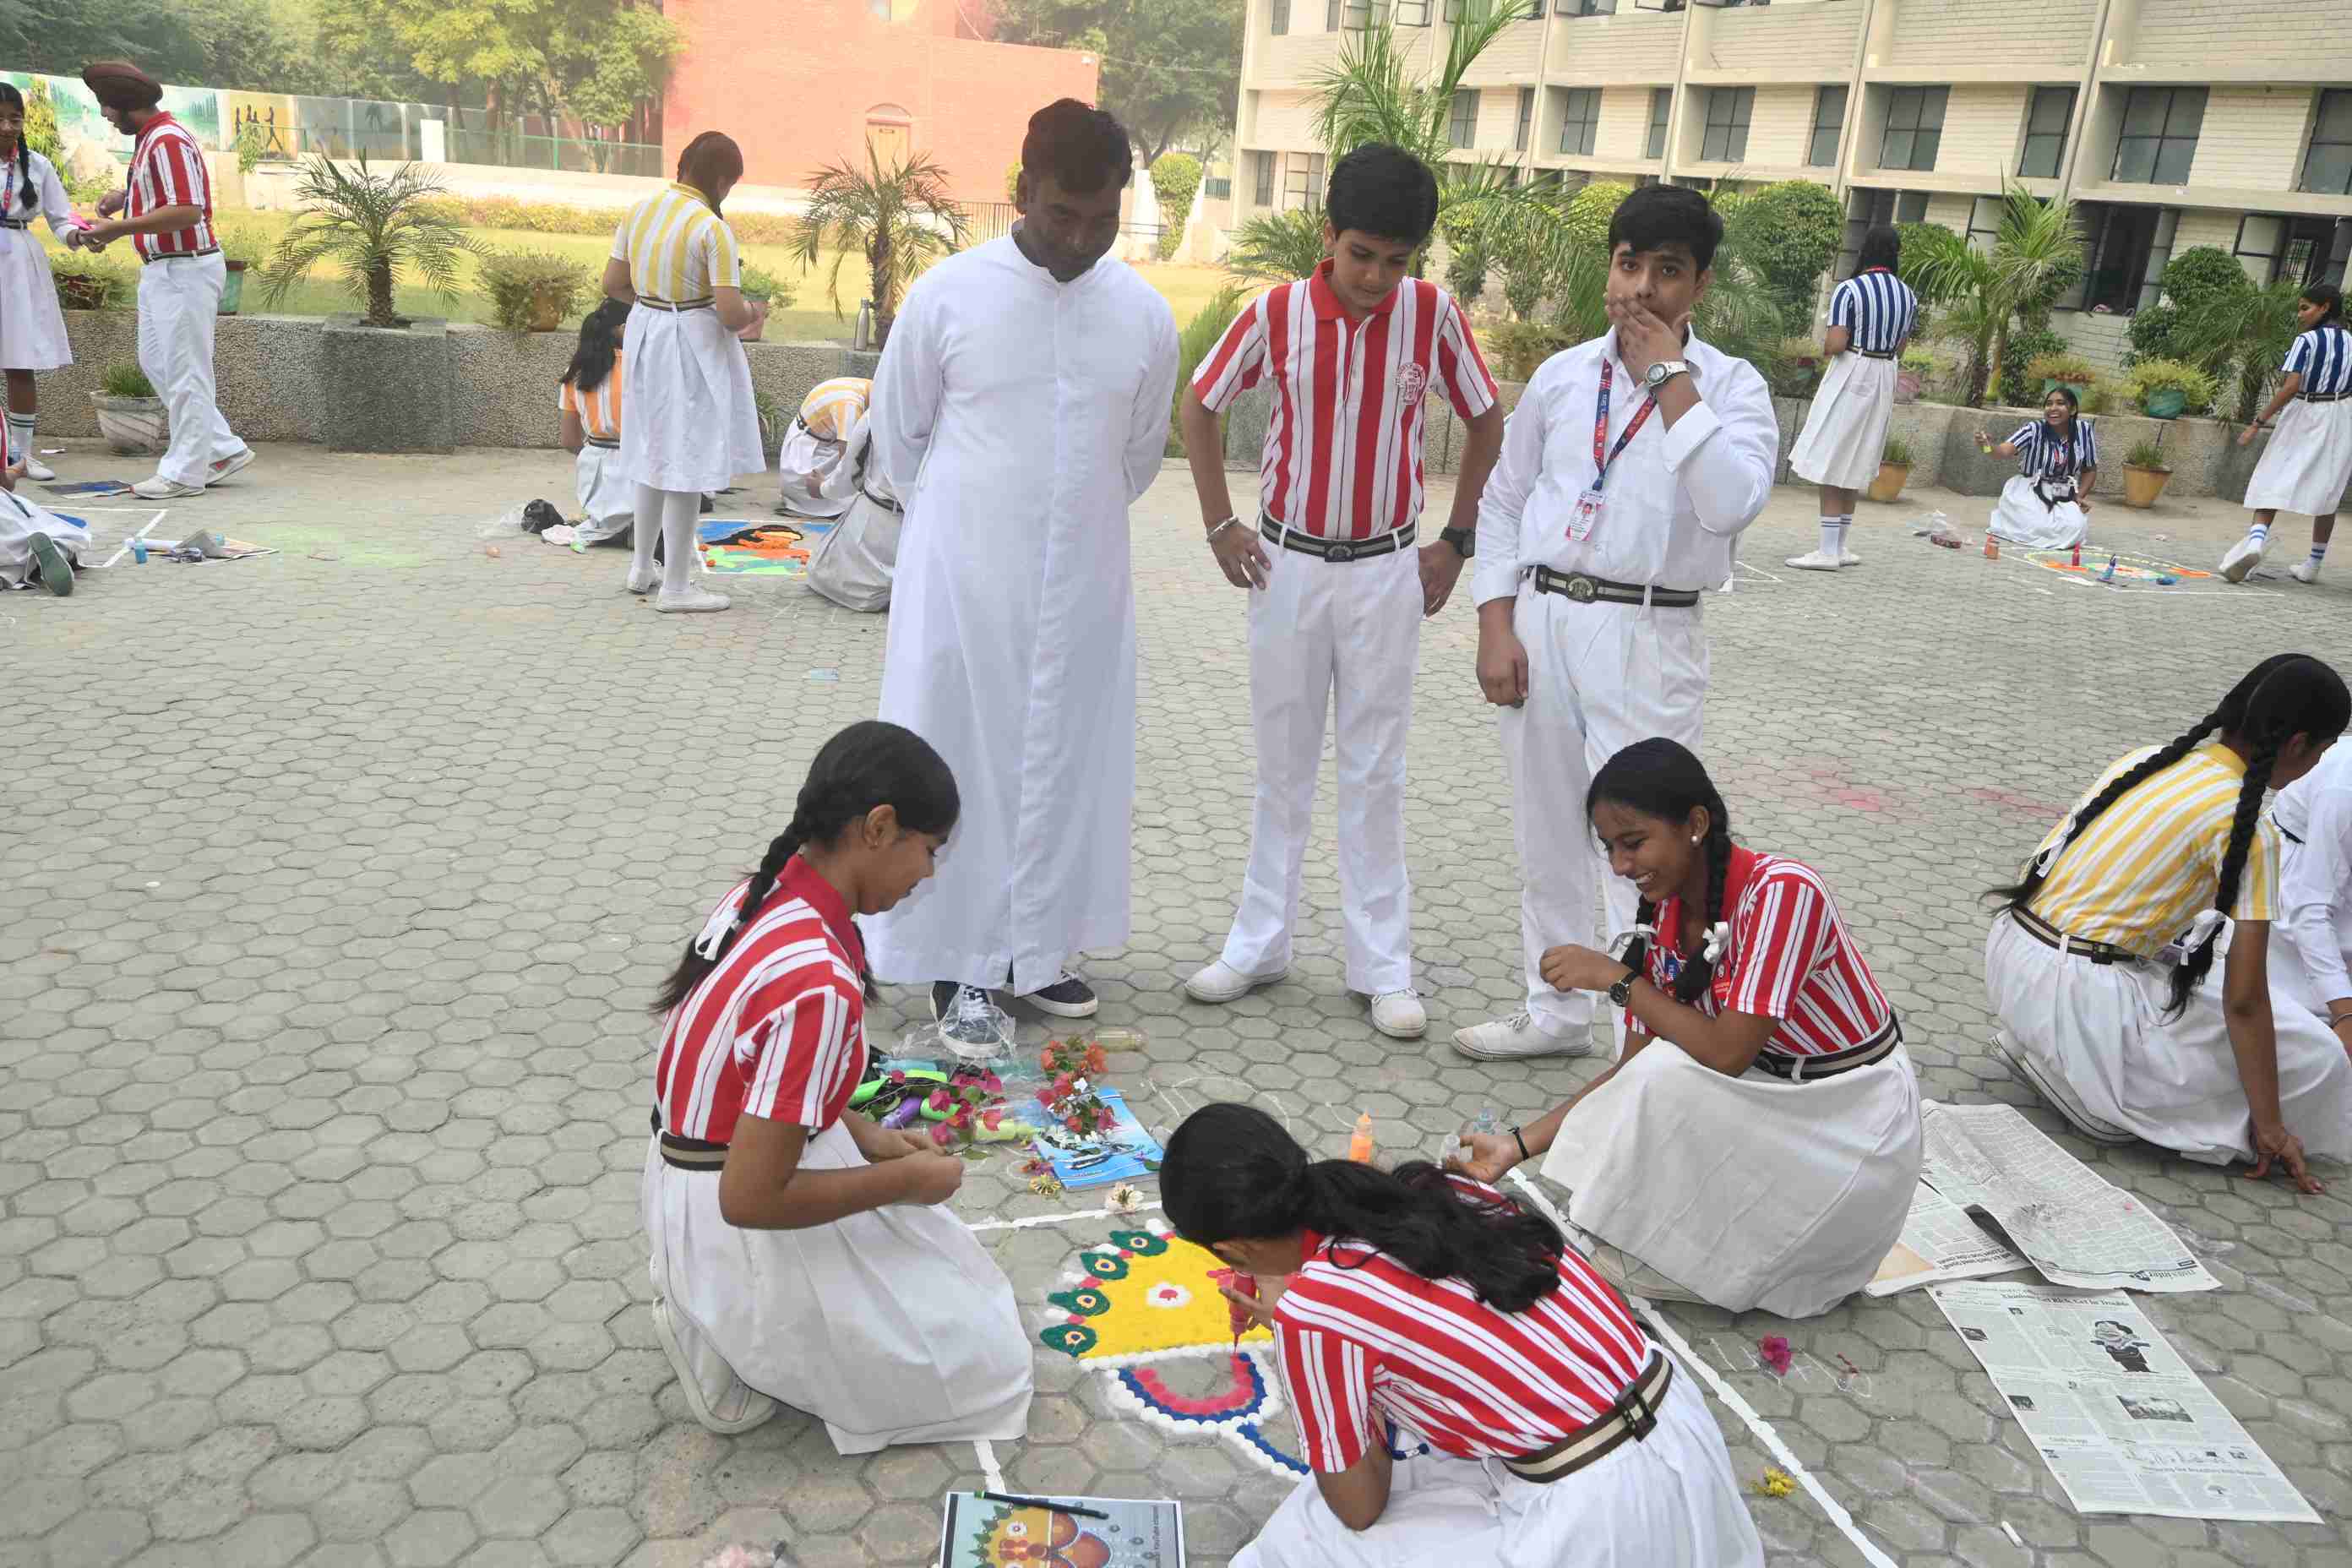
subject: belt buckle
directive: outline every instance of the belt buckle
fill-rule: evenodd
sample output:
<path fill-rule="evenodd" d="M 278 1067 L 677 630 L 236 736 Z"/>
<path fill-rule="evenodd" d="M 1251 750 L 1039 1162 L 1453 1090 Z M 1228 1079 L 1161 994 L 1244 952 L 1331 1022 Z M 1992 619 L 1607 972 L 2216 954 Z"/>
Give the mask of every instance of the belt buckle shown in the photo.
<path fill-rule="evenodd" d="M 1574 602 L 1584 604 L 1594 602 L 1598 595 L 1598 585 L 1594 579 L 1583 573 L 1571 573 L 1565 578 L 1564 595 Z"/>
<path fill-rule="evenodd" d="M 1629 1408 L 1622 1417 L 1626 1421 L 1630 1436 L 1637 1442 L 1645 1440 L 1657 1426 L 1657 1413 L 1642 1392 L 1637 1379 L 1636 1384 L 1626 1391 L 1625 1401 Z"/>
<path fill-rule="evenodd" d="M 1342 542 L 1328 546 L 1325 552 L 1326 561 L 1336 563 L 1347 563 L 1356 558 L 1357 549 L 1352 543 Z"/>

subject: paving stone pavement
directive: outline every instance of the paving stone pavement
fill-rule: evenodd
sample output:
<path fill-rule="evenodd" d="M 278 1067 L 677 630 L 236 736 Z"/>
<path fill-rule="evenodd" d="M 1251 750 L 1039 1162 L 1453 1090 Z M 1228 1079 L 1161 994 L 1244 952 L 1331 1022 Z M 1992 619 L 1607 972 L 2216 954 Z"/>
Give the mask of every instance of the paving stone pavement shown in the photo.
<path fill-rule="evenodd" d="M 73 598 L 0 597 L 10 717 L 0 784 L 0 1568 L 132 1563 L 187 1568 L 691 1563 L 714 1542 L 786 1541 L 805 1565 L 928 1562 L 942 1490 L 982 1479 L 970 1445 L 840 1459 L 818 1426 L 790 1414 L 731 1441 L 692 1425 L 653 1336 L 635 1203 L 654 1027 L 644 1003 L 714 893 L 765 845 L 822 739 L 875 705 L 885 624 L 772 584 L 719 617 L 662 618 L 619 591 L 623 563 L 514 540 L 488 558 L 475 525 L 529 494 L 570 497 L 565 460 L 540 452 L 373 459 L 280 447 L 234 487 L 173 509 L 158 535 L 193 520 L 281 550 L 260 561 L 93 573 Z M 2291 646 L 2347 660 L 2346 583 L 2126 595 L 1922 545 L 1896 524 L 1934 503 L 1979 529 L 1986 503 L 1932 494 L 1864 513 L 1859 571 L 1822 579 L 1778 565 L 1811 542 L 1811 495 L 1784 489 L 1748 540 L 1739 591 L 1706 603 L 1715 663 L 1706 749 L 1745 840 L 1811 860 L 1840 894 L 1935 1097 L 2009 1102 L 2169 1218 L 2228 1288 L 2142 1304 L 2326 1518 L 2299 1528 L 2078 1517 L 1925 1294 L 1848 1306 L 1807 1322 L 1664 1309 L 1882 1551 L 1906 1565 L 2316 1568 L 2352 1562 L 2352 1171 L 2310 1200 L 2137 1147 L 2106 1151 L 2076 1139 L 1987 1056 L 1977 889 L 2005 876 L 2078 789 L 2126 747 L 2171 736 L 2257 657 Z M 1251 792 L 1243 605 L 1202 559 L 1185 477 L 1172 465 L 1136 514 L 1142 654 L 1134 940 L 1090 960 L 1104 1016 L 1148 1037 L 1111 1073 L 1162 1126 L 1205 1095 L 1271 1097 L 1336 1151 L 1360 1107 L 1389 1150 L 1423 1150 L 1483 1106 L 1531 1114 L 1598 1071 L 1598 1060 L 1494 1068 L 1456 1059 L 1447 1032 L 1515 1005 L 1517 875 L 1500 749 L 1471 677 L 1474 616 L 1458 602 L 1426 634 L 1418 685 L 1411 838 L 1429 1041 L 1382 1042 L 1341 987 L 1328 794 L 1293 979 L 1223 1010 L 1184 1001 L 1179 982 L 1216 950 L 1237 889 Z M 1200 1562 L 1223 1563 L 1288 1485 L 1221 1445 L 1180 1442 L 1111 1412 L 1096 1374 L 1043 1355 L 1032 1436 L 994 1454 L 1014 1488 L 1181 1497 Z M 2206 565 L 2242 514 L 2212 502 L 2097 515 L 2102 535 Z M 1752 1505 L 1776 1568 L 1864 1560 L 1803 1493 Z M 1036 1302 L 1100 1222 L 986 1232 L 1026 1302 Z M 973 1170 L 956 1206 L 975 1222 L 1085 1209 L 1029 1195 L 997 1161 Z M 1771 1331 L 1793 1341 L 1800 1374 L 1776 1381 L 1744 1349 Z M 1744 1478 L 1768 1462 L 1758 1437 L 1712 1400 Z M 909 1023 L 909 994 L 888 994 L 872 1026 L 886 1044 Z M 132 465 L 77 450 L 62 469 L 89 478 Z"/>

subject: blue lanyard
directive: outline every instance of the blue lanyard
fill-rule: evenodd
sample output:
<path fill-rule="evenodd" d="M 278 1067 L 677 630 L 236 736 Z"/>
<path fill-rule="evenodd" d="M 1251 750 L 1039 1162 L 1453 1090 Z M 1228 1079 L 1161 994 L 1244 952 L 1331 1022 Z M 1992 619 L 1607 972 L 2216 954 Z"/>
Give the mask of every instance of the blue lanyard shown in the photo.
<path fill-rule="evenodd" d="M 1606 447 L 1607 432 L 1613 384 L 1613 360 L 1604 355 L 1597 399 L 1593 447 L 1596 471 L 1591 489 L 1595 494 L 1603 490 L 1607 471 L 1656 407 L 1655 394 L 1650 395 L 1633 417 L 1612 447 Z"/>

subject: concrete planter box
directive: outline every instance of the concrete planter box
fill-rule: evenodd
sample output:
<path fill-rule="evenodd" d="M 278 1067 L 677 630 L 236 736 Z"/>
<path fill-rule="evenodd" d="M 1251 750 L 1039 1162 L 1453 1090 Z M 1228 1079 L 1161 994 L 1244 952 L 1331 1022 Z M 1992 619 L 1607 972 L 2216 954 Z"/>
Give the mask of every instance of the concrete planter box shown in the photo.
<path fill-rule="evenodd" d="M 446 320 L 421 318 L 394 328 L 371 328 L 357 316 L 336 316 L 324 322 L 320 350 L 322 438 L 330 450 L 369 453 L 449 452 L 457 445 L 451 404 L 453 360 Z"/>

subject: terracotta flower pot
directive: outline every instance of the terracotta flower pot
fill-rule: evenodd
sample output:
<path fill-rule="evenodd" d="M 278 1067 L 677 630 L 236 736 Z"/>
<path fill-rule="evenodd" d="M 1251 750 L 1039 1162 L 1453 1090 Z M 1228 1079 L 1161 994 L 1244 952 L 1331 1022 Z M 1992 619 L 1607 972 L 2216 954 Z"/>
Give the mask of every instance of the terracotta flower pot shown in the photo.
<path fill-rule="evenodd" d="M 1896 500 L 1907 482 L 1911 466 L 1883 463 L 1876 476 L 1863 492 L 1865 498 L 1874 502 L 1886 503 Z"/>
<path fill-rule="evenodd" d="M 530 296 L 530 330 L 536 332 L 551 332 L 559 330 L 562 323 L 564 298 L 559 290 L 540 290 Z"/>
<path fill-rule="evenodd" d="M 2124 468 L 2124 498 L 2126 505 L 2137 509 L 2147 509 L 2152 507 L 2164 490 L 2173 474 L 2169 468 L 2144 468 L 2126 464 Z"/>

